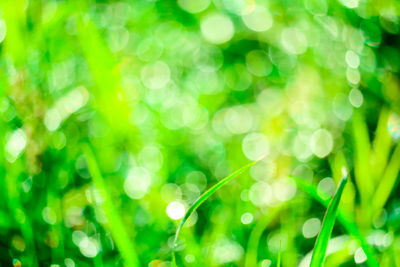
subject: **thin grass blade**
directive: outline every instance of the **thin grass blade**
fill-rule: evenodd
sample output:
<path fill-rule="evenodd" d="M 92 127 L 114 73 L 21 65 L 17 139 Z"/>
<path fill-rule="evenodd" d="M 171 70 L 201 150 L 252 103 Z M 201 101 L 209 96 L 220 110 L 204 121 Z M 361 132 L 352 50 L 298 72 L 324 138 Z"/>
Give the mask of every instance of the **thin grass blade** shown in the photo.
<path fill-rule="evenodd" d="M 331 156 L 329 161 L 332 173 L 332 177 L 337 185 L 338 184 L 339 184 L 342 178 L 342 168 L 345 167 L 347 168 L 347 163 L 344 155 L 343 152 L 337 152 Z M 353 213 L 354 211 L 355 188 L 354 184 L 349 180 L 346 185 L 346 188 L 343 193 L 342 198 L 342 202 L 341 209 L 347 211 L 345 212 Z"/>
<path fill-rule="evenodd" d="M 175 235 L 174 244 L 174 248 L 176 246 L 180 231 L 185 223 L 194 211 L 204 202 L 220 188 L 227 183 L 244 172 L 248 169 L 258 161 L 254 161 L 237 170 L 230 175 L 224 178 L 205 192 L 197 199 L 187 211 L 184 216 L 178 227 Z M 172 251 L 172 266 L 176 266 L 175 256 L 174 249 Z"/>
<path fill-rule="evenodd" d="M 328 244 L 335 222 L 338 209 L 343 191 L 348 179 L 346 174 L 340 182 L 335 194 L 331 200 L 329 204 L 323 220 L 322 227 L 315 244 L 314 250 L 311 261 L 310 267 L 319 267 L 323 265 Z"/>
<path fill-rule="evenodd" d="M 359 229 L 354 220 L 350 215 L 345 212 L 339 207 L 337 216 L 338 220 L 346 230 L 346 232 L 353 236 L 358 242 L 367 256 L 367 260 L 366 262 L 369 267 L 378 267 L 379 264 L 373 251 L 362 234 L 360 233 Z M 303 191 L 308 195 L 321 204 L 327 208 L 329 204 L 329 200 L 319 195 L 315 187 L 311 183 L 302 178 L 297 177 L 293 176 L 289 176 L 296 182 L 297 187 Z"/>

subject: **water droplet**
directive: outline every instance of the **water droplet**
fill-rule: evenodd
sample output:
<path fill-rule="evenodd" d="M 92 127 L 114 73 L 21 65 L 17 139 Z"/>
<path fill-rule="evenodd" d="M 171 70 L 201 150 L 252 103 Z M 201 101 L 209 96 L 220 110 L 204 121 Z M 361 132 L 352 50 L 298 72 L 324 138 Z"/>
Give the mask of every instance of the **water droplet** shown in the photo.
<path fill-rule="evenodd" d="M 201 20 L 201 32 L 204 38 L 211 43 L 217 44 L 221 44 L 227 42 L 233 37 L 234 33 L 234 26 L 231 20 L 228 16 L 216 13 L 215 13 L 205 17 L 205 18 Z"/>
<path fill-rule="evenodd" d="M 175 201 L 173 202 L 171 202 L 167 207 L 167 211 L 166 209 L 167 214 L 170 218 L 174 220 L 178 220 L 182 218 L 185 214 L 185 208 L 183 204 L 179 202 Z"/>

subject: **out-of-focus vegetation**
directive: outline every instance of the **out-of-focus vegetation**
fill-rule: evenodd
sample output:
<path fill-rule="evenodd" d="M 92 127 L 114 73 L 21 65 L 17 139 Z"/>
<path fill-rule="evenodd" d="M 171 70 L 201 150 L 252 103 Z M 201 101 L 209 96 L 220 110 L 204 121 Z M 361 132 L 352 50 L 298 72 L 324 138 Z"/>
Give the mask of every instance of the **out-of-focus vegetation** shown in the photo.
<path fill-rule="evenodd" d="M 253 0 L 99 1 L 1 0 L 0 5 L 0 171 L 0 266 L 171 266 L 173 249 L 178 266 L 276 266 L 279 258 L 281 266 L 309 266 L 313 249 L 326 208 L 342 177 L 342 168 L 348 169 L 349 179 L 343 192 L 331 238 L 327 248 L 325 266 L 400 266 L 400 200 L 398 180 L 400 165 L 400 86 L 399 82 L 400 60 L 400 3 L 395 0 L 349 0 L 259 1 Z M 184 214 L 201 194 L 234 171 L 254 160 L 260 160 L 242 174 L 211 195 L 186 221 L 174 246 L 175 233 Z"/>

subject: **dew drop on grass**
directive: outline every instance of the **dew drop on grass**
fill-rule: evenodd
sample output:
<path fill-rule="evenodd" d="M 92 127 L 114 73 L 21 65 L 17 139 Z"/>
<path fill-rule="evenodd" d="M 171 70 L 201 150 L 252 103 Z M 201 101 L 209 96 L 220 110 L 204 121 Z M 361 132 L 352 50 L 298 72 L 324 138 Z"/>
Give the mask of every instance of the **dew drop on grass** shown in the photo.
<path fill-rule="evenodd" d="M 193 171 L 189 173 L 188 173 L 185 180 L 187 184 L 193 184 L 197 186 L 201 191 L 205 189 L 207 185 L 207 179 L 204 173 L 203 173 L 199 171 Z"/>
<path fill-rule="evenodd" d="M 270 74 L 273 68 L 269 58 L 268 57 L 268 56 L 264 51 L 260 50 L 253 50 L 246 55 L 246 66 L 249 72 L 256 76 L 261 77 L 266 76 Z"/>
<path fill-rule="evenodd" d="M 319 232 L 321 227 L 321 221 L 317 218 L 311 218 L 304 223 L 302 229 L 303 236 L 306 238 L 312 238 L 316 236 Z"/>
<path fill-rule="evenodd" d="M 86 233 L 80 230 L 77 230 L 72 233 L 72 239 L 73 243 L 77 246 L 79 246 L 79 244 L 84 238 L 88 238 L 87 237 Z"/>
<path fill-rule="evenodd" d="M 124 188 L 125 192 L 130 198 L 135 199 L 139 199 L 143 197 L 148 191 L 149 188 L 151 184 L 151 178 L 150 174 L 147 170 L 147 169 L 140 167 L 133 167 L 129 172 L 128 177 L 124 182 Z"/>
<path fill-rule="evenodd" d="M 357 249 L 354 254 L 354 260 L 356 264 L 360 264 L 366 261 L 367 259 L 367 258 L 364 252 L 361 247 Z"/>
<path fill-rule="evenodd" d="M 332 178 L 328 177 L 326 177 L 319 182 L 318 187 L 318 194 L 321 196 L 332 196 L 335 190 L 335 184 Z"/>
<path fill-rule="evenodd" d="M 340 0 L 341 3 L 348 8 L 354 8 L 358 7 L 359 3 L 359 0 Z"/>
<path fill-rule="evenodd" d="M 17 129 L 11 133 L 7 134 L 7 142 L 5 148 L 7 160 L 11 162 L 14 162 L 19 155 L 23 152 L 27 144 L 27 137 L 25 133 L 22 129 Z"/>
<path fill-rule="evenodd" d="M 276 180 L 275 180 L 273 184 L 272 185 L 272 189 L 275 199 L 276 199 L 283 202 L 291 199 L 295 196 L 297 189 L 296 185 L 295 184 L 291 179 L 285 178 L 281 178 Z"/>
<path fill-rule="evenodd" d="M 249 224 L 253 222 L 253 215 L 251 213 L 247 212 L 243 214 L 242 213 L 241 220 L 242 224 L 246 224 L 245 225 Z"/>
<path fill-rule="evenodd" d="M 324 129 L 317 129 L 313 134 L 311 138 L 311 148 L 313 152 L 317 157 L 322 158 L 327 156 L 332 151 L 333 145 L 333 139 L 332 134 L 328 131 Z"/>
<path fill-rule="evenodd" d="M 185 261 L 189 263 L 193 263 L 195 260 L 195 256 L 191 254 L 187 254 L 185 257 Z"/>
<path fill-rule="evenodd" d="M 75 267 L 75 262 L 70 258 L 65 258 L 64 261 L 66 267 Z"/>
<path fill-rule="evenodd" d="M 262 32 L 267 30 L 271 28 L 273 24 L 273 19 L 271 15 L 265 7 L 257 5 L 251 8 L 253 9 L 249 12 L 245 13 L 242 17 L 244 24 L 250 29 L 257 32 Z"/>
<path fill-rule="evenodd" d="M 333 101 L 333 110 L 335 115 L 341 120 L 346 121 L 350 119 L 353 113 L 353 108 L 348 96 L 340 93 L 336 95 Z"/>
<path fill-rule="evenodd" d="M 96 257 L 99 252 L 100 248 L 100 244 L 99 243 L 96 239 L 89 237 L 84 237 L 79 243 L 79 248 L 81 252 L 85 257 L 92 258 Z"/>
<path fill-rule="evenodd" d="M 154 63 L 151 63 L 143 67 L 141 73 L 141 78 L 143 83 L 147 88 L 152 89 L 160 89 L 167 85 L 167 84 L 170 80 L 171 75 L 169 66 L 165 63 L 161 61 L 158 61 Z"/>
<path fill-rule="evenodd" d="M 270 251 L 276 254 L 278 254 L 280 250 L 281 252 L 286 250 L 287 245 L 288 241 L 288 236 L 286 233 L 281 233 L 277 232 L 270 234 L 270 235 L 268 239 L 268 247 Z"/>
<path fill-rule="evenodd" d="M 302 165 L 298 165 L 292 172 L 292 175 L 299 177 L 300 177 L 306 180 L 311 181 L 313 177 L 313 170 L 308 166 L 304 164 L 300 164 Z"/>
<path fill-rule="evenodd" d="M 246 135 L 244 139 L 243 138 L 242 147 L 243 151 L 246 157 L 251 160 L 258 160 L 266 156 L 269 152 L 269 143 L 266 136 L 260 133 L 251 133 L 247 135 Z"/>
<path fill-rule="evenodd" d="M 231 20 L 228 16 L 216 13 L 209 15 L 202 19 L 200 24 L 201 32 L 204 38 L 211 43 L 217 44 L 221 44 L 226 42 L 230 40 L 233 36 L 235 31 L 234 26 Z"/>
<path fill-rule="evenodd" d="M 363 104 L 364 100 L 363 96 L 360 90 L 354 88 L 350 91 L 349 96 L 349 100 L 351 104 L 352 105 L 357 108 L 358 108 Z"/>
<path fill-rule="evenodd" d="M 355 69 L 359 67 L 360 63 L 360 59 L 358 55 L 353 51 L 352 50 L 348 50 L 345 55 L 345 60 L 348 66 Z"/>
<path fill-rule="evenodd" d="M 6 32 L 6 25 L 5 20 L 1 19 L 0 20 L 0 43 L 3 42 L 4 38 L 5 40 Z"/>
<path fill-rule="evenodd" d="M 249 131 L 251 128 L 253 124 L 253 118 L 252 114 L 246 107 L 242 106 L 237 106 L 235 107 L 229 108 L 225 114 L 225 118 L 224 119 L 226 127 L 232 134 L 243 134 Z"/>
<path fill-rule="evenodd" d="M 272 191 L 271 187 L 268 183 L 262 182 L 257 182 L 251 186 L 249 194 L 249 197 L 252 203 L 257 206 L 265 206 L 269 204 L 272 200 Z"/>
<path fill-rule="evenodd" d="M 328 10 L 328 4 L 326 0 L 306 0 L 304 1 L 305 7 L 311 14 L 318 16 L 322 16 L 326 14 Z"/>
<path fill-rule="evenodd" d="M 237 261 L 241 259 L 244 253 L 244 249 L 243 248 L 240 244 L 235 241 L 227 239 L 228 238 L 222 238 L 215 243 L 212 248 L 212 256 L 215 262 L 219 265 L 228 264 L 226 263 Z"/>
<path fill-rule="evenodd" d="M 288 53 L 297 55 L 306 52 L 308 46 L 306 37 L 301 30 L 298 29 L 293 27 L 294 28 L 287 28 L 282 31 L 281 38 L 282 44 Z"/>
<path fill-rule="evenodd" d="M 55 212 L 52 208 L 48 207 L 45 207 L 42 212 L 42 216 L 44 221 L 49 224 L 52 225 L 54 225 L 57 221 L 57 217 Z"/>
<path fill-rule="evenodd" d="M 261 267 L 270 267 L 272 265 L 272 261 L 268 259 L 265 259 L 261 261 L 260 264 Z"/>
<path fill-rule="evenodd" d="M 178 4 L 181 8 L 190 13 L 198 13 L 204 11 L 209 6 L 211 1 L 209 0 L 178 0 Z"/>
<path fill-rule="evenodd" d="M 177 201 L 175 201 L 168 204 L 166 212 L 169 217 L 174 220 L 178 220 L 182 218 L 185 214 L 185 208 L 183 204 Z"/>
<path fill-rule="evenodd" d="M 360 78 L 360 73 L 357 69 L 347 68 L 346 73 L 346 77 L 349 83 L 355 85 L 356 85 L 360 82 L 361 76 Z"/>
<path fill-rule="evenodd" d="M 393 139 L 397 141 L 400 137 L 400 117 L 395 113 L 391 113 L 389 117 L 387 128 L 388 128 L 389 133 Z"/>
<path fill-rule="evenodd" d="M 168 203 L 173 201 L 174 200 L 179 199 L 182 197 L 182 193 L 181 188 L 177 185 L 172 183 L 168 183 L 168 184 L 163 185 L 160 192 L 161 197 L 164 201 Z"/>

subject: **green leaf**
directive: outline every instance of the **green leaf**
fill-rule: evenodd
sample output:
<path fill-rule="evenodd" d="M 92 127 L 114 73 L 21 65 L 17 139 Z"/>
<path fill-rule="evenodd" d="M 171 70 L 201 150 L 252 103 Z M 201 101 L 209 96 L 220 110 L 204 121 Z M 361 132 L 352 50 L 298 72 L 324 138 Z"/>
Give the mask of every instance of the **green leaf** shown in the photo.
<path fill-rule="evenodd" d="M 180 231 L 185 223 L 194 211 L 213 194 L 220 188 L 231 180 L 238 176 L 248 169 L 258 161 L 254 161 L 237 170 L 230 175 L 224 178 L 205 192 L 197 199 L 187 211 L 178 227 L 175 235 L 174 244 L 174 248 L 176 246 Z M 172 266 L 176 266 L 175 256 L 174 249 L 172 251 Z"/>
<path fill-rule="evenodd" d="M 338 220 L 343 226 L 349 234 L 353 236 L 358 242 L 361 246 L 367 257 L 367 265 L 370 267 L 378 267 L 379 263 L 377 262 L 376 257 L 372 249 L 369 245 L 364 237 L 360 232 L 359 229 L 351 215 L 348 214 L 339 208 L 337 215 Z M 289 176 L 296 182 L 297 187 L 303 191 L 315 200 L 327 208 L 329 204 L 329 200 L 323 197 L 321 197 L 313 185 L 309 182 L 303 178 L 293 176 Z"/>

